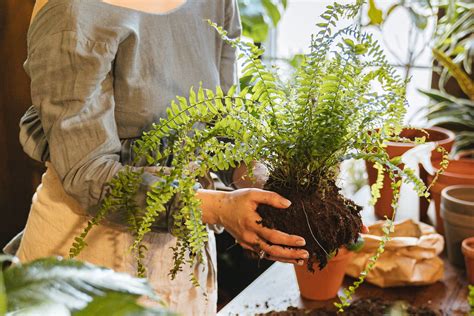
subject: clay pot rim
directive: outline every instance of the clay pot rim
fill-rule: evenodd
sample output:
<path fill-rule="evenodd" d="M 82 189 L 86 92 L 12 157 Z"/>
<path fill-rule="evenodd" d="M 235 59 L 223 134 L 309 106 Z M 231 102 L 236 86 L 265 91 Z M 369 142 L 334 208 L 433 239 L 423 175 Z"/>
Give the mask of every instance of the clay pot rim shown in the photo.
<path fill-rule="evenodd" d="M 437 141 L 428 141 L 425 143 L 430 143 L 432 142 L 437 144 L 438 145 L 442 145 L 447 144 L 451 142 L 454 142 L 455 138 L 455 133 L 450 130 L 444 128 L 433 126 L 434 127 L 420 128 L 410 128 L 406 127 L 402 129 L 412 129 L 425 130 L 429 133 L 430 130 L 438 132 L 447 135 L 447 138 Z M 386 142 L 387 146 L 398 147 L 413 147 L 417 145 L 411 143 L 395 142 Z"/>
<path fill-rule="evenodd" d="M 465 256 L 472 258 L 474 258 L 474 235 L 473 237 L 469 237 L 463 240 L 462 243 L 462 252 L 464 255 Z"/>
<path fill-rule="evenodd" d="M 474 206 L 474 202 L 468 201 L 454 197 L 453 196 L 449 194 L 449 191 L 458 189 L 463 188 L 472 189 L 474 193 L 474 185 L 452 185 L 447 187 L 445 187 L 441 192 L 441 196 L 446 200 L 450 200 L 448 201 L 452 202 L 469 206 Z"/>
<path fill-rule="evenodd" d="M 474 179 L 474 175 L 464 174 L 446 171 L 440 175 L 440 177 L 447 176 L 455 177 L 465 179 Z M 474 160 L 472 159 L 460 159 L 456 160 L 449 160 L 449 164 L 463 163 L 471 164 L 474 168 Z M 432 164 L 433 164 L 433 169 L 436 171 L 440 169 L 435 167 L 435 166 L 439 165 L 441 161 L 439 160 L 434 160 Z M 428 175 L 429 177 L 433 177 L 432 175 Z M 448 171 L 449 169 L 449 165 L 448 166 Z"/>
<path fill-rule="evenodd" d="M 474 149 L 466 149 L 468 150 L 463 150 L 457 153 L 454 157 L 455 160 L 474 160 L 474 158 L 469 158 L 465 156 L 467 156 L 474 155 Z"/>

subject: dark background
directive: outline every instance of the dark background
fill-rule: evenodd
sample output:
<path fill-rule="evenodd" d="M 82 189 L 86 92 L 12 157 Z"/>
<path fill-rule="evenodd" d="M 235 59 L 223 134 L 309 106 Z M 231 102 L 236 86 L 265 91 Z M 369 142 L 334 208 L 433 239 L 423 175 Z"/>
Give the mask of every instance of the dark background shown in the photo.
<path fill-rule="evenodd" d="M 19 127 L 18 123 L 22 115 L 31 104 L 28 78 L 23 69 L 22 65 L 26 57 L 26 36 L 30 18 L 34 4 L 34 0 L 0 0 L 0 132 L 0 237 L 0 248 L 22 229 L 25 224 L 34 191 L 39 182 L 42 169 L 41 165 L 35 163 L 24 154 L 18 140 Z"/>

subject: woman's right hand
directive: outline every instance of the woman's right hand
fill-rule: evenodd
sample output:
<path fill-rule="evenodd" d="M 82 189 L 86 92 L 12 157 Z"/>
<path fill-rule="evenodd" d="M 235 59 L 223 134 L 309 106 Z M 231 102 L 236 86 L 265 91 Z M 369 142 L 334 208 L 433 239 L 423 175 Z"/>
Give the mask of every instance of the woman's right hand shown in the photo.
<path fill-rule="evenodd" d="M 284 209 L 290 206 L 291 202 L 276 193 L 258 189 L 241 189 L 230 192 L 222 192 L 202 189 L 197 191 L 197 196 L 202 202 L 201 206 L 203 213 L 203 222 L 207 224 L 215 224 L 222 225 L 236 240 L 242 247 L 253 251 L 261 255 L 264 254 L 266 259 L 303 265 L 303 259 L 307 259 L 309 255 L 307 251 L 303 249 L 287 248 L 290 247 L 300 247 L 305 245 L 305 241 L 301 236 L 290 235 L 280 231 L 267 228 L 258 223 L 261 219 L 256 210 L 259 204 L 266 204 L 280 209 Z"/>

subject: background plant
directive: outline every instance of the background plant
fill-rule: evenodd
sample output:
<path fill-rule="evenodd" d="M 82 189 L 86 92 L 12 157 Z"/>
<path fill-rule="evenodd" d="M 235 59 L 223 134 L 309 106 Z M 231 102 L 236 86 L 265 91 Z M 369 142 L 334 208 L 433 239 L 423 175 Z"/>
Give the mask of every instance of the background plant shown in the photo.
<path fill-rule="evenodd" d="M 385 171 L 391 179 L 395 197 L 392 206 L 396 208 L 401 181 L 413 182 L 419 195 L 427 195 L 426 187 L 410 168 L 400 169 L 400 157 L 390 159 L 385 151 L 386 141 L 411 141 L 400 137 L 405 109 L 405 93 L 406 81 L 400 78 L 388 63 L 378 44 L 355 23 L 341 29 L 335 27 L 341 19 L 355 20 L 363 1 L 353 4 L 345 5 L 335 4 L 328 6 L 311 41 L 310 52 L 306 55 L 290 80 L 284 83 L 273 69 L 268 69 L 260 59 L 263 49 L 239 39 L 229 38 L 223 28 L 211 23 L 226 42 L 239 49 L 243 65 L 243 76 L 250 77 L 250 85 L 238 92 L 235 86 L 225 93 L 218 87 L 214 90 L 199 88 L 190 90 L 188 98 L 178 97 L 168 110 L 168 117 L 153 125 L 134 146 L 135 158 L 133 165 L 121 172 L 110 182 L 107 195 L 97 216 L 91 220 L 83 234 L 77 238 L 70 254 L 75 257 L 86 245 L 87 233 L 111 212 L 123 212 L 128 215 L 131 232 L 136 238 L 131 250 L 135 251 L 140 276 L 146 272 L 142 262 L 146 249 L 142 244 L 143 238 L 151 229 L 152 223 L 159 214 L 166 211 L 166 205 L 172 201 L 177 207 L 171 232 L 178 238 L 174 251 L 174 262 L 170 272 L 172 278 L 182 269 L 183 264 L 193 265 L 201 261 L 207 234 L 195 193 L 196 179 L 213 170 L 224 170 L 243 162 L 248 164 L 256 160 L 264 162 L 269 170 L 272 185 L 303 193 L 322 192 L 335 180 L 340 162 L 347 158 L 365 159 L 374 163 L 379 172 L 377 183 L 372 187 L 373 203 L 378 198 Z M 170 173 L 166 174 L 157 170 L 162 180 L 155 183 L 147 194 L 147 207 L 139 209 L 133 201 L 140 182 L 141 174 L 140 162 L 145 159 L 150 166 L 165 166 L 171 156 Z M 361 274 L 360 282 L 349 288 L 339 307 L 348 305 L 351 295 L 366 276 Z M 383 251 L 383 241 L 365 273 Z M 392 220 L 388 219 L 385 227 L 386 237 L 393 228 Z M 233 141 L 222 141 L 222 135 Z M 164 138 L 168 146 L 162 147 Z M 191 281 L 198 285 L 193 275 Z M 189 168 L 192 163 L 198 167 Z"/>
<path fill-rule="evenodd" d="M 440 3 L 438 8 L 443 14 L 439 14 L 439 19 L 433 39 L 432 53 L 439 66 L 434 68 L 440 73 L 439 90 L 421 91 L 432 100 L 428 108 L 427 118 L 431 124 L 445 127 L 457 132 L 457 150 L 474 148 L 474 82 L 473 78 L 474 44 L 474 4 L 467 1 L 446 0 Z M 463 92 L 457 95 L 453 95 L 452 84 L 450 90 L 446 88 L 450 81 Z"/>
<path fill-rule="evenodd" d="M 417 60 L 425 51 L 429 45 L 431 34 L 426 31 L 429 23 L 430 18 L 436 15 L 436 7 L 432 0 L 397 0 L 384 11 L 377 6 L 377 0 L 369 0 L 367 14 L 368 22 L 365 26 L 373 27 L 382 33 L 382 38 L 387 49 L 397 61 L 399 65 L 404 67 L 405 71 L 404 77 L 406 80 L 410 78 L 412 70 Z M 392 43 L 388 41 L 386 36 L 383 36 L 386 24 L 390 19 L 393 14 L 398 11 L 404 11 L 408 14 L 409 18 L 408 22 L 409 26 L 407 37 L 408 44 L 406 51 L 401 54 L 395 50 Z"/>
<path fill-rule="evenodd" d="M 8 268 L 0 270 L 0 315 L 53 315 L 57 316 L 68 315 L 86 316 L 91 315 L 114 315 L 118 316 L 133 315 L 163 315 L 176 315 L 165 309 L 156 295 L 146 280 L 134 278 L 126 274 L 115 272 L 111 270 L 72 260 L 63 260 L 55 258 L 44 258 L 25 264 L 15 264 Z M 146 296 L 155 301 L 157 307 L 145 307 L 136 302 L 141 296 Z M 11 257 L 3 255 L 0 259 L 1 264 L 15 259 Z"/>
<path fill-rule="evenodd" d="M 256 43 L 262 43 L 267 40 L 269 32 L 272 27 L 276 27 L 287 7 L 287 0 L 238 0 L 239 5 L 243 36 L 250 38 Z"/>

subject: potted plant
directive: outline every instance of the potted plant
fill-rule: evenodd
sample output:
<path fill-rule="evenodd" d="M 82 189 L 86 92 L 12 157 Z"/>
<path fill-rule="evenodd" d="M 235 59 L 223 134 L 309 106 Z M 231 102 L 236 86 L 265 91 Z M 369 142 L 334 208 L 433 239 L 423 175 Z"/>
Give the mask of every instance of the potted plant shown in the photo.
<path fill-rule="evenodd" d="M 396 207 L 402 179 L 414 183 L 416 191 L 421 195 L 427 195 L 427 188 L 411 169 L 400 167 L 400 158 L 388 156 L 385 148 L 388 141 L 411 141 L 400 136 L 405 108 L 405 83 L 388 63 L 378 43 L 354 24 L 338 30 L 333 26 L 344 18 L 355 19 L 364 1 L 358 1 L 354 4 L 342 5 L 334 3 L 321 16 L 324 22 L 318 24 L 319 30 L 312 38 L 310 50 L 287 83 L 280 80 L 277 73 L 266 67 L 260 58 L 264 49 L 236 38 L 229 38 L 224 29 L 210 22 L 224 40 L 241 51 L 240 57 L 243 61 L 243 76 L 250 78 L 250 85 L 238 92 L 235 86 L 225 93 L 218 87 L 214 90 L 199 88 L 196 92 L 192 87 L 187 98 L 178 97 L 168 110 L 168 117 L 157 122 L 134 146 L 136 167 L 145 158 L 149 165 L 162 166 L 171 158 L 171 167 L 148 192 L 146 209 L 134 208 L 133 197 L 139 186 L 141 169 L 132 166 L 119 174 L 109 184 L 108 193 L 99 211 L 73 245 L 71 255 L 77 255 L 86 245 L 85 239 L 89 231 L 111 212 L 120 210 L 128 214 L 135 241 L 133 247 L 141 276 L 146 272 L 141 262 L 146 253 L 140 243 L 157 215 L 165 210 L 165 204 L 175 197 L 180 208 L 174 215 L 173 234 L 179 238 L 175 250 L 175 261 L 170 273 L 173 278 L 183 264 L 193 264 L 201 259 L 207 236 L 194 188 L 197 177 L 203 176 L 210 170 L 227 169 L 243 162 L 250 166 L 255 160 L 264 163 L 269 171 L 269 179 L 265 187 L 288 198 L 294 203 L 284 211 L 261 205 L 258 209 L 264 226 L 303 236 L 310 256 L 305 267 L 309 270 L 324 269 L 331 257 L 337 256 L 340 249 L 357 240 L 362 226 L 360 207 L 340 194 L 336 182 L 340 161 L 350 157 L 372 161 L 378 170 L 377 181 L 372 187 L 373 201 L 377 200 L 386 172 L 392 181 L 394 192 L 392 207 Z M 382 252 L 394 223 L 389 218 L 384 227 L 385 236 L 366 269 L 371 269 Z M 339 307 L 347 306 L 354 291 L 367 275 L 366 270 L 357 282 L 345 292 Z M 162 148 L 163 138 L 167 138 L 167 146 Z M 194 128 L 197 123 L 205 126 L 201 129 Z M 232 141 L 222 141 L 221 135 Z"/>

